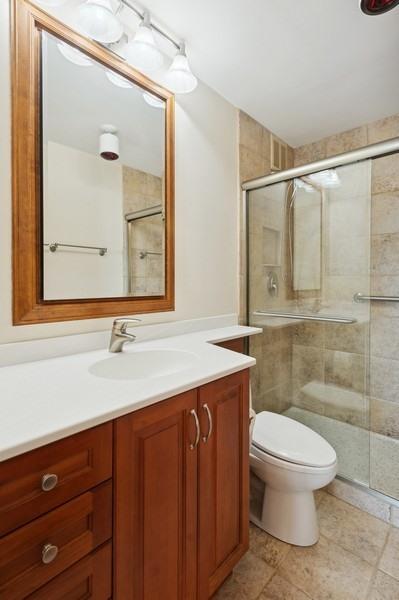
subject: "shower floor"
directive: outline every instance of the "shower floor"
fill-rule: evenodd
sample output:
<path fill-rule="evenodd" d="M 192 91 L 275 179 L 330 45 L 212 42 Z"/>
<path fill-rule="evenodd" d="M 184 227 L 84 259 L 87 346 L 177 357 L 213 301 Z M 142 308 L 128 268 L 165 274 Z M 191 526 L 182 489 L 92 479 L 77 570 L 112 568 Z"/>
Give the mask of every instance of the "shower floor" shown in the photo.
<path fill-rule="evenodd" d="M 349 479 L 365 485 L 369 484 L 369 476 L 370 432 L 359 427 L 328 417 L 314 413 L 298 407 L 292 406 L 283 414 L 308 426 L 322 436 L 332 445 L 336 452 L 338 460 L 338 474 Z"/>

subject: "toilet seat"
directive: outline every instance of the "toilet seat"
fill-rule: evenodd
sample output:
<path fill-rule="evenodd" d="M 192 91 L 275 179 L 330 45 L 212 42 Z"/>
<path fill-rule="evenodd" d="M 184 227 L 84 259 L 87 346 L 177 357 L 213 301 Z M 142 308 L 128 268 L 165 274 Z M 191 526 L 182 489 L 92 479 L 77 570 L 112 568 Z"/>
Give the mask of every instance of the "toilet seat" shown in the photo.
<path fill-rule="evenodd" d="M 280 463 L 288 462 L 295 466 L 321 469 L 330 467 L 336 463 L 336 453 L 330 444 L 318 434 L 308 427 L 284 415 L 263 411 L 256 416 L 252 440 L 253 453 L 261 460 L 270 460 L 274 458 Z"/>

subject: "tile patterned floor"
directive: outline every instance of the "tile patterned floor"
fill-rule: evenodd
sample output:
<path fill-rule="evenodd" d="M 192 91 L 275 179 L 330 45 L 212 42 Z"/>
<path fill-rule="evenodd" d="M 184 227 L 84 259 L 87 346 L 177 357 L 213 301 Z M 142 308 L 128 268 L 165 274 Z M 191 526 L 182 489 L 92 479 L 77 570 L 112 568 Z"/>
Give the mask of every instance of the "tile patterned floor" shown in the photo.
<path fill-rule="evenodd" d="M 399 530 L 376 518 L 322 491 L 316 494 L 321 532 L 319 543 L 309 548 L 294 547 L 278 540 L 251 524 L 250 533 L 250 549 L 214 597 L 214 600 L 399 600 Z"/>

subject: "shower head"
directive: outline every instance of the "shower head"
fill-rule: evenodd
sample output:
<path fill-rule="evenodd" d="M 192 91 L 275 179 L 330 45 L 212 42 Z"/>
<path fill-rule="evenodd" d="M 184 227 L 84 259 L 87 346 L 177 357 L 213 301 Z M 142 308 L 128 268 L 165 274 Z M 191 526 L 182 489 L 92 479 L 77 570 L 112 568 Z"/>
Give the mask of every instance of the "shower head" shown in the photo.
<path fill-rule="evenodd" d="M 394 8 L 399 4 L 399 0 L 361 0 L 360 3 L 361 10 L 368 15 L 377 15 L 385 13 Z"/>

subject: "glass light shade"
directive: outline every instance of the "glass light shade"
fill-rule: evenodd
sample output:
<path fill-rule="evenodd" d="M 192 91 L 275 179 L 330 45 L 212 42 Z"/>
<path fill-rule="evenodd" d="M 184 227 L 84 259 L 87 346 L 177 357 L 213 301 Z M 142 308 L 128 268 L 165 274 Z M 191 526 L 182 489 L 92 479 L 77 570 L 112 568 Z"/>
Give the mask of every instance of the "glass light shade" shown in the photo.
<path fill-rule="evenodd" d="M 78 25 L 85 35 L 93 39 L 103 43 L 113 43 L 118 41 L 121 37 L 123 33 L 123 26 L 113 12 L 112 5 L 110 0 L 88 0 L 78 8 Z"/>
<path fill-rule="evenodd" d="M 125 49 L 126 59 L 128 63 L 139 70 L 146 72 L 150 72 L 155 71 L 161 67 L 164 61 L 163 56 L 156 44 L 151 27 L 147 23 L 142 22 L 133 38 L 127 45 Z"/>
<path fill-rule="evenodd" d="M 146 103 L 152 107 L 161 109 L 165 109 L 165 102 L 156 96 L 147 92 L 143 92 L 143 97 Z"/>
<path fill-rule="evenodd" d="M 64 5 L 69 0 L 38 0 L 38 3 L 41 5 L 51 7 L 58 7 Z"/>
<path fill-rule="evenodd" d="M 122 76 L 110 70 L 106 70 L 106 76 L 111 83 L 118 87 L 127 89 L 133 87 L 133 84 L 128 80 Z"/>
<path fill-rule="evenodd" d="M 176 94 L 183 94 L 192 92 L 198 86 L 198 81 L 191 71 L 187 57 L 183 49 L 177 53 L 171 65 L 165 75 L 164 80 L 166 87 Z"/>
<path fill-rule="evenodd" d="M 69 61 L 79 66 L 89 66 L 93 65 L 93 61 L 83 53 L 77 49 L 71 46 L 64 42 L 58 42 L 57 45 L 58 49 L 63 56 Z"/>

